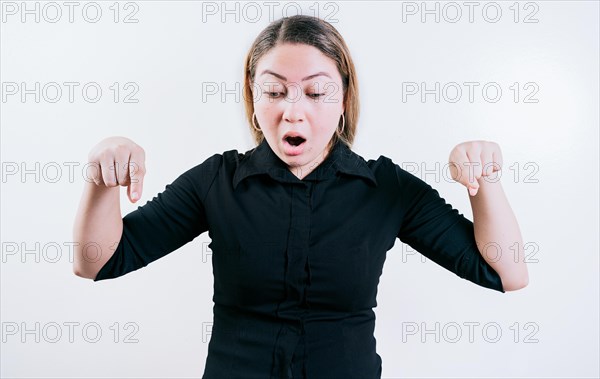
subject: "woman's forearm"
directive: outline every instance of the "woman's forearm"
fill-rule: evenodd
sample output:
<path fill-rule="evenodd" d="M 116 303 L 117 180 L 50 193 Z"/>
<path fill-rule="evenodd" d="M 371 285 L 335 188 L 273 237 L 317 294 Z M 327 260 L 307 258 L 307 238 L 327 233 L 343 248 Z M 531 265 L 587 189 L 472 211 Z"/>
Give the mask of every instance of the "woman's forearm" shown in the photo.
<path fill-rule="evenodd" d="M 523 241 L 518 223 L 504 192 L 499 179 L 494 183 L 487 177 L 483 177 L 478 180 L 480 186 L 476 196 L 469 196 L 473 213 L 475 238 L 480 252 L 484 258 L 502 279 L 504 290 L 509 291 L 521 289 L 528 284 L 528 271 L 524 259 Z"/>
<path fill-rule="evenodd" d="M 75 247 L 73 270 L 76 275 L 86 278 L 94 279 L 101 268 L 111 257 L 117 244 L 121 237 L 123 226 L 120 205 L 119 192 L 120 186 L 114 187 L 99 186 L 92 182 L 86 182 L 75 219 L 73 230 L 73 235 Z"/>

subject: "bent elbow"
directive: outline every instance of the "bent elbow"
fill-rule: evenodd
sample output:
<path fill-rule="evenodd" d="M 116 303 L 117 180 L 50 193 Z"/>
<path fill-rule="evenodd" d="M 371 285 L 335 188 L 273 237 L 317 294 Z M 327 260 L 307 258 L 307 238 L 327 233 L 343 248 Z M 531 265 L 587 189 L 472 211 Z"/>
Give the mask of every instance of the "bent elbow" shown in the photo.
<path fill-rule="evenodd" d="M 73 265 L 73 274 L 79 277 L 86 279 L 95 279 L 95 275 L 91 276 L 89 272 L 86 272 L 82 270 L 77 266 L 75 265 Z"/>
<path fill-rule="evenodd" d="M 529 283 L 529 279 L 527 275 L 521 278 L 511 280 L 507 280 L 505 283 L 503 280 L 503 287 L 505 291 L 514 291 L 522 289 L 526 287 Z"/>

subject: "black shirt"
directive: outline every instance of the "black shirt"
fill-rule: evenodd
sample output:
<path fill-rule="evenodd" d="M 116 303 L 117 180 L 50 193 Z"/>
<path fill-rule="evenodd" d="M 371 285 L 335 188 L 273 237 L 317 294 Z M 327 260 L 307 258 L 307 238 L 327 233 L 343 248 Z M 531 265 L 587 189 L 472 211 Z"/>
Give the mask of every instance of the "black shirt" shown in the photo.
<path fill-rule="evenodd" d="M 387 253 L 398 238 L 428 258 L 459 276 L 484 287 L 504 292 L 500 277 L 482 257 L 475 244 L 473 224 L 449 204 L 429 185 L 383 156 L 367 162 L 339 141 L 323 162 L 302 180 L 295 177 L 265 141 L 243 154 L 235 150 L 214 155 L 181 175 L 161 193 L 123 218 L 123 234 L 114 254 L 98 273 L 95 281 L 117 277 L 141 268 L 175 250 L 204 232 L 209 232 L 214 278 L 213 326 L 203 378 L 381 378 L 381 358 L 376 352 L 374 332 L 377 287 Z"/>

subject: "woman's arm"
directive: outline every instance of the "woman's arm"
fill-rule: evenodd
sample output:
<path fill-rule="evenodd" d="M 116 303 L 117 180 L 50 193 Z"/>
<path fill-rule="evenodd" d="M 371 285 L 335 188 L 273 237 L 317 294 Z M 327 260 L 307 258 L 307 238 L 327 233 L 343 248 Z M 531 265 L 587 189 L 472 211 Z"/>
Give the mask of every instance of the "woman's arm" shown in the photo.
<path fill-rule="evenodd" d="M 467 186 L 473 213 L 474 231 L 478 249 L 488 264 L 500 275 L 505 291 L 518 290 L 528 285 L 528 271 L 524 261 L 523 242 L 519 226 L 501 185 L 498 173 L 502 166 L 502 157 L 500 149 L 496 143 L 487 141 L 471 141 L 459 144 L 452 150 L 449 161 L 453 164 L 451 170 L 453 179 Z"/>
<path fill-rule="evenodd" d="M 120 191 L 119 186 L 127 186 L 129 199 L 135 203 L 141 196 L 143 179 L 145 172 L 145 154 L 142 148 L 129 139 L 122 137 L 109 137 L 96 145 L 89 153 L 88 161 L 97 170 L 90 170 L 91 179 L 85 185 L 73 226 L 73 236 L 75 244 L 73 270 L 76 275 L 85 278 L 94 279 L 99 271 L 112 256 L 123 232 L 123 225 L 120 207 Z"/>
<path fill-rule="evenodd" d="M 86 183 L 75 219 L 73 230 L 73 239 L 77 242 L 74 253 L 73 271 L 76 275 L 84 278 L 93 279 L 101 268 L 110 258 L 114 252 L 114 247 L 120 240 L 123 228 L 120 206 L 119 187 L 107 187 L 99 186 L 93 183 Z"/>
<path fill-rule="evenodd" d="M 477 246 L 485 260 L 496 270 L 502 279 L 504 290 L 511 291 L 520 289 L 528 285 L 528 270 L 524 261 L 523 242 L 519 226 L 503 190 L 500 181 L 494 183 L 488 181 L 484 178 L 479 180 L 480 188 L 475 196 L 469 196 L 473 213 L 475 238 L 477 242 Z"/>

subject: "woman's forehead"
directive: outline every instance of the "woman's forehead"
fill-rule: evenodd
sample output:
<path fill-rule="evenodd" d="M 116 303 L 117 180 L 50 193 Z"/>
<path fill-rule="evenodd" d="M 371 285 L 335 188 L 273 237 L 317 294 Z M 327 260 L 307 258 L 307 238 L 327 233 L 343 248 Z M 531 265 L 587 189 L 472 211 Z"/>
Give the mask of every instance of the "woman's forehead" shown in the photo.
<path fill-rule="evenodd" d="M 265 78 L 276 79 L 283 81 L 303 82 L 307 81 L 324 80 L 328 81 L 339 80 L 339 76 L 335 62 L 313 46 L 302 44 L 284 44 L 275 47 L 261 58 L 257 64 L 256 79 L 264 80 Z"/>

